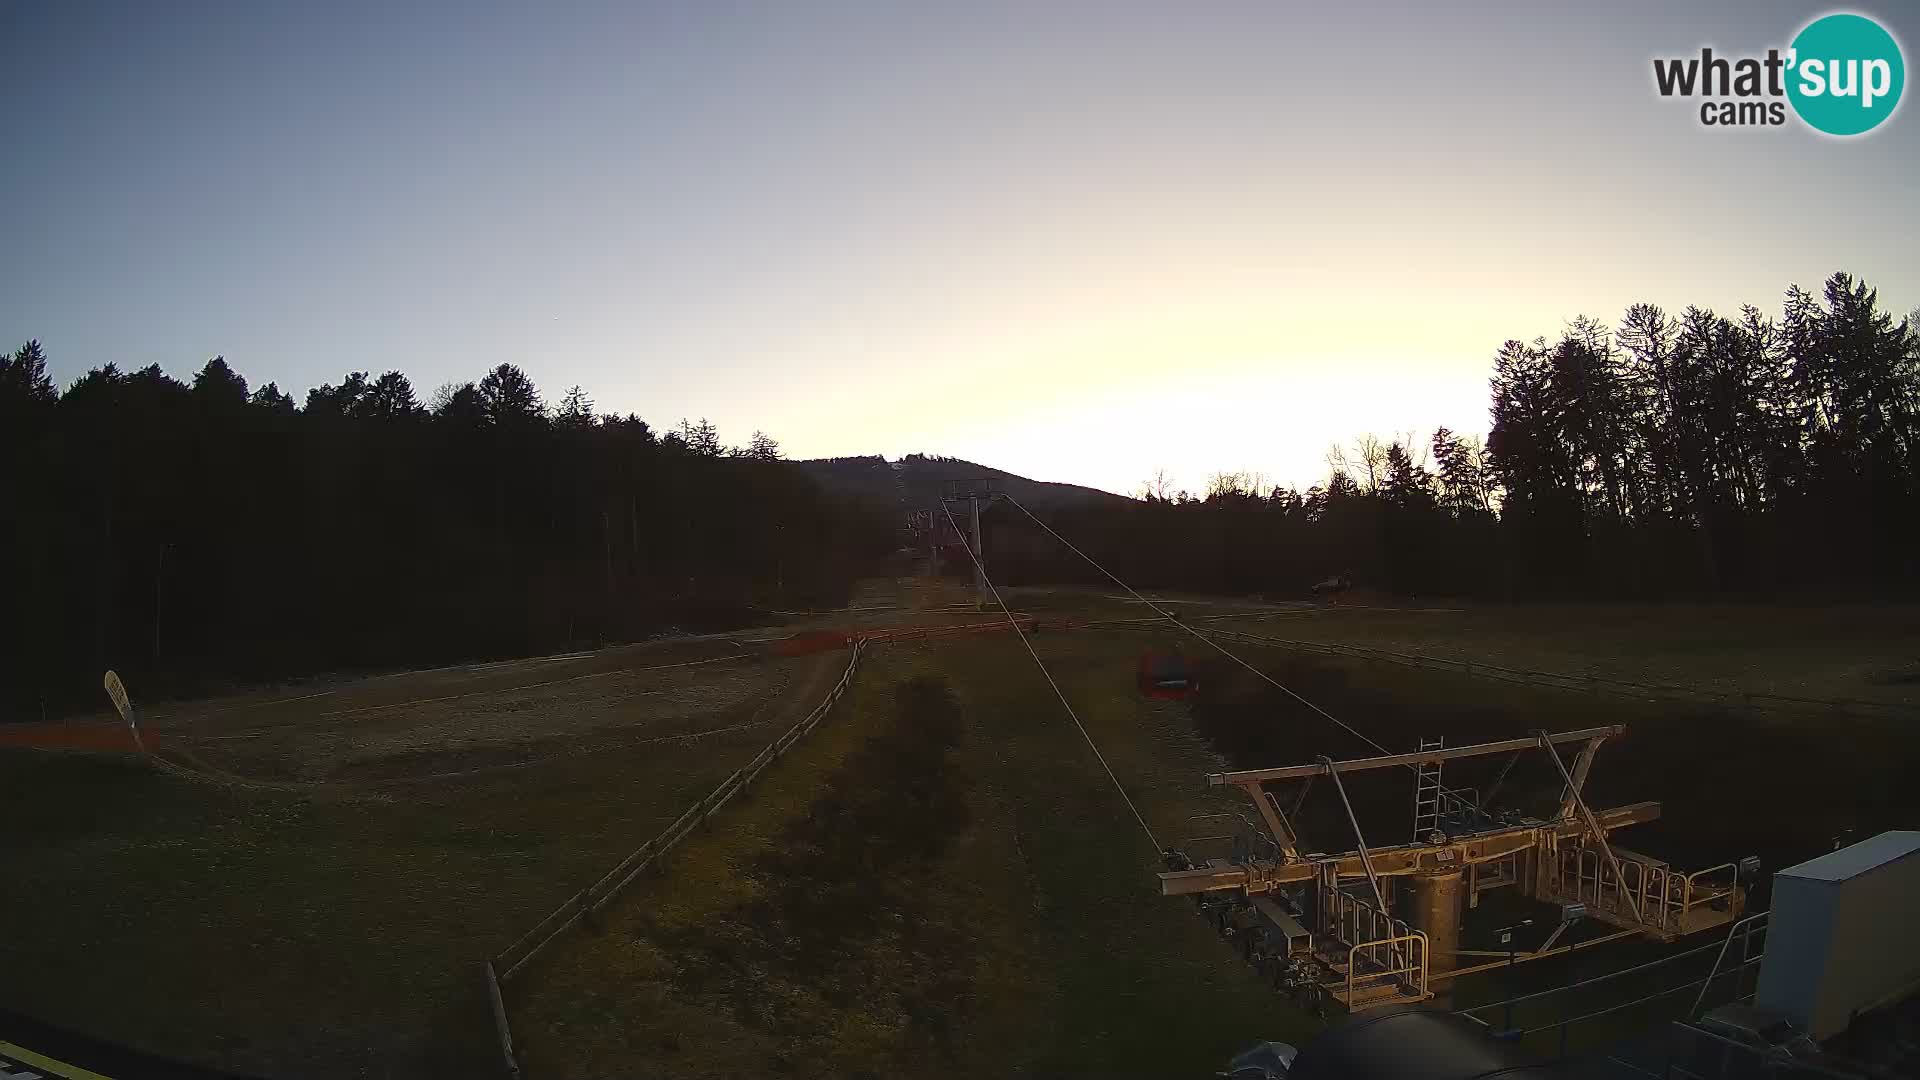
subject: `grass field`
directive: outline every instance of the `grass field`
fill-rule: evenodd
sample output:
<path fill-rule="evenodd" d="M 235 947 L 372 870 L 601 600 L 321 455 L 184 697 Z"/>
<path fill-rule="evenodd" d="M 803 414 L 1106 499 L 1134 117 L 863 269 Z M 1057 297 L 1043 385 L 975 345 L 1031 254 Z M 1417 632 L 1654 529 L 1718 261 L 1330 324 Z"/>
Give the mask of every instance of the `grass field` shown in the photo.
<path fill-rule="evenodd" d="M 553 684 L 555 699 L 529 703 L 526 691 L 488 692 L 471 701 L 477 715 L 505 709 L 524 726 L 519 740 L 490 725 L 476 738 L 444 737 L 446 760 L 420 761 L 416 737 L 437 725 L 443 702 L 334 719 L 373 729 L 349 739 L 363 748 L 346 759 L 336 753 L 345 736 L 316 717 L 288 719 L 286 709 L 313 709 L 313 702 L 165 722 L 172 733 L 232 718 L 273 729 L 274 752 L 234 751 L 220 764 L 284 778 L 306 725 L 312 760 L 327 762 L 325 783 L 224 785 L 184 779 L 120 757 L 25 750 L 0 751 L 0 806 L 8 887 L 0 893 L 0 1005 L 55 1024 L 180 1059 L 275 1077 L 483 1076 L 496 1066 L 478 965 L 753 755 L 792 707 L 810 707 L 837 673 L 837 657 L 827 656 L 771 664 L 756 691 L 741 701 L 731 688 L 741 675 L 723 664 L 675 672 L 670 685 L 683 690 L 693 671 L 720 684 L 722 708 L 616 713 L 580 730 L 569 694 L 596 681 Z M 391 706 L 410 693 L 441 698 L 443 675 L 349 688 Z M 479 674 L 480 690 L 538 681 L 490 666 Z M 660 737 L 738 724 L 758 711 L 757 725 L 691 740 Z M 627 680 L 633 702 L 653 701 L 636 680 Z M 517 766 L 489 756 L 502 746 L 513 749 Z M 374 744 L 394 748 L 383 772 Z M 467 769 L 476 753 L 497 767 Z M 555 727 L 535 723 L 542 712 L 555 714 Z M 358 762 L 343 782 L 337 764 Z"/>
<path fill-rule="evenodd" d="M 477 966 L 703 794 L 824 693 L 845 656 L 665 667 L 730 655 L 734 645 L 709 641 L 312 685 L 154 711 L 152 730 L 234 785 L 187 780 L 110 755 L 0 749 L 0 805 L 9 888 L 0 895 L 0 1006 L 169 1056 L 275 1077 L 495 1075 L 499 1064 Z M 755 788 L 609 909 L 598 933 L 571 932 L 507 989 L 529 1076 L 1181 1074 L 1209 1070 L 1255 1039 L 1304 1037 L 1314 1025 L 1260 983 L 1184 902 L 1157 896 L 1154 851 L 1048 686 L 1010 635 L 875 647 L 844 704 Z M 1266 671 L 1394 750 L 1439 733 L 1453 742 L 1618 721 L 1632 729 L 1605 750 L 1592 778 L 1596 803 L 1661 798 L 1668 818 L 1623 842 L 1690 866 L 1760 853 L 1772 868 L 1825 849 L 1836 835 L 1920 822 L 1920 791 L 1905 781 L 1920 744 L 1904 724 L 1833 717 L 1752 717 L 1708 707 L 1538 689 L 1380 663 L 1235 646 Z M 1264 604 L 1188 598 L 1190 615 L 1233 614 L 1235 629 L 1660 681 L 1690 677 L 1793 692 L 1902 699 L 1901 664 L 1920 641 L 1904 609 L 1259 610 Z M 1192 815 L 1238 805 L 1201 782 L 1224 764 L 1291 764 L 1367 748 L 1288 697 L 1220 661 L 1206 661 L 1206 693 L 1192 705 L 1143 701 L 1132 688 L 1133 656 L 1167 631 L 1040 633 L 1034 643 L 1162 845 L 1214 830 Z M 962 588 L 875 582 L 857 612 L 813 614 L 795 626 L 982 621 Z M 1082 590 L 1013 590 L 1016 608 L 1094 616 L 1139 616 L 1140 606 Z M 1368 830 L 1404 828 L 1407 792 L 1392 784 L 1355 795 Z M 1338 808 L 1310 801 L 1305 825 L 1323 851 L 1352 846 Z M 1463 1003 L 1564 976 L 1549 960 L 1523 976 L 1462 986 Z M 1517 789 L 1555 783 L 1516 772 Z"/>
<path fill-rule="evenodd" d="M 1920 706 L 1920 607 L 1909 605 L 1508 605 L 1361 605 L 1309 606 L 1264 616 L 1247 616 L 1249 606 L 1202 602 L 1173 608 L 1183 616 L 1232 615 L 1211 625 L 1263 636 L 1351 645 L 1575 675 L 1586 675 L 1736 693 L 1746 692 L 1863 700 Z M 1117 614 L 1130 606 L 1095 597 L 1103 611 Z M 1017 603 L 1033 604 L 1038 599 L 1021 596 Z"/>
<path fill-rule="evenodd" d="M 665 875 L 617 904 L 601 936 L 581 936 L 543 960 L 511 1002 L 531 1073 L 542 1076 L 654 1075 L 696 1077 L 775 1073 L 858 1076 L 1169 1075 L 1214 1067 L 1256 1038 L 1297 1038 L 1313 1026 L 1252 977 L 1186 904 L 1157 896 L 1155 852 L 1057 702 L 1008 636 L 941 645 L 873 649 L 844 711 L 739 810 L 725 814 L 708 840 L 677 856 Z M 1176 706 L 1142 703 L 1129 684 L 1131 658 L 1084 637 L 1040 641 L 1057 677 L 1143 812 L 1173 835 L 1191 812 L 1211 804 L 1200 776 L 1217 765 Z M 953 693 L 956 726 L 939 763 L 898 761 L 891 747 L 928 729 L 924 717 L 900 708 L 898 692 L 920 679 Z M 796 877 L 823 882 L 799 916 L 786 892 Z M 821 832 L 808 824 L 852 820 L 864 826 Z"/>

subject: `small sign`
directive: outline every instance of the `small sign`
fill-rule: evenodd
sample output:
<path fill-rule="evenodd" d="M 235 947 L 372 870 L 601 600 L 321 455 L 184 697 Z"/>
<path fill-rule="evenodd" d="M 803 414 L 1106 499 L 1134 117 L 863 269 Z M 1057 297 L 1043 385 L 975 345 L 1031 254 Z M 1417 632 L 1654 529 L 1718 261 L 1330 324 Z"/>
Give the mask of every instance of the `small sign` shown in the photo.
<path fill-rule="evenodd" d="M 1562 905 L 1562 922 L 1571 922 L 1584 917 L 1587 913 L 1587 906 L 1583 903 L 1567 903 Z"/>
<path fill-rule="evenodd" d="M 1512 935 L 1511 931 L 1503 931 L 1500 935 L 1499 940 L 1500 944 L 1505 945 L 1511 944 L 1512 940 Z"/>

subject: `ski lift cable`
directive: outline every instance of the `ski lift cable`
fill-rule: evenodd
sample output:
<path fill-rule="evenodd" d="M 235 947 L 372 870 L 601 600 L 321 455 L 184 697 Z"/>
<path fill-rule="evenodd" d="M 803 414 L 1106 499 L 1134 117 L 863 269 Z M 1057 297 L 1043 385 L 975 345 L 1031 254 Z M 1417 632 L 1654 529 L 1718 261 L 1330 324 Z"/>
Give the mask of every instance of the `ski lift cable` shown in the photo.
<path fill-rule="evenodd" d="M 977 555 L 962 535 L 961 546 L 965 549 L 1002 612 L 1055 694 L 1147 837 L 1156 854 L 1164 851 L 1151 829 L 1057 683 L 987 574 Z M 959 529 L 950 512 L 943 504 L 942 508 L 957 535 Z"/>
<path fill-rule="evenodd" d="M 1185 623 L 1172 613 L 1145 597 L 1048 525 L 1009 494 L 1001 497 L 1013 505 L 1051 536 L 1156 614 L 1214 649 L 1274 687 L 1384 755 L 1390 755 L 1391 751 L 1277 680 L 1209 637 Z M 1418 770 L 1416 766 L 1409 765 L 1405 767 Z"/>

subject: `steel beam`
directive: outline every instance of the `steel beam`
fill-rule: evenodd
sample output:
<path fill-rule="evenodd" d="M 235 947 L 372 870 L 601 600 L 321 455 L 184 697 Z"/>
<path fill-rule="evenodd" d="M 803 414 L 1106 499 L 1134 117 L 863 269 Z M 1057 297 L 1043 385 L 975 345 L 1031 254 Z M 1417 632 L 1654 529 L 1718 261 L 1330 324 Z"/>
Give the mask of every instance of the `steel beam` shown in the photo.
<path fill-rule="evenodd" d="M 1412 844 L 1369 851 L 1369 858 L 1378 877 L 1445 870 L 1495 861 L 1527 849 L 1540 847 L 1545 836 L 1570 837 L 1585 834 L 1589 827 L 1585 821 L 1562 821 L 1493 831 L 1459 838 L 1443 845 Z M 1268 891 L 1276 886 L 1313 880 L 1326 866 L 1339 876 L 1361 878 L 1367 873 L 1358 851 L 1338 855 L 1278 862 L 1262 861 L 1242 866 L 1210 867 L 1159 874 L 1163 895 L 1182 895 L 1234 889 L 1255 893 Z M 1659 819 L 1661 804 L 1649 800 L 1595 812 L 1595 823 L 1604 831 Z"/>
<path fill-rule="evenodd" d="M 1297 838 L 1286 819 L 1281 814 L 1276 806 L 1258 782 L 1239 785 L 1252 800 L 1279 847 L 1283 858 L 1289 859 L 1298 858 Z"/>
<path fill-rule="evenodd" d="M 1443 762 L 1452 760 L 1539 748 L 1543 744 L 1540 737 L 1528 737 L 1453 748 L 1285 767 L 1208 774 L 1208 785 L 1242 785 L 1253 782 L 1304 779 L 1308 777 Z M 1545 737 L 1550 744 L 1557 744 L 1602 739 L 1624 733 L 1625 725 L 1610 725 L 1555 734 Z"/>
<path fill-rule="evenodd" d="M 1605 736 L 1588 740 L 1578 754 L 1556 816 L 1560 818 L 1571 818 L 1578 809 L 1578 803 L 1597 751 Z"/>

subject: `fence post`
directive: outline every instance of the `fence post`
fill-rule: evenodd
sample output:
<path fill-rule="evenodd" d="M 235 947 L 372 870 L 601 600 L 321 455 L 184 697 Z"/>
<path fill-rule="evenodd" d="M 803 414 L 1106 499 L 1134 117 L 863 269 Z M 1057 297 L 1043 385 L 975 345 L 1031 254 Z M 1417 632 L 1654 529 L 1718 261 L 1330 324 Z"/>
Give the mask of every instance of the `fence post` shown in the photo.
<path fill-rule="evenodd" d="M 596 930 L 598 910 L 641 873 L 662 874 L 665 858 L 692 830 L 706 829 L 712 815 L 748 788 L 755 777 L 825 716 L 850 685 L 865 642 L 855 641 L 847 670 L 825 701 L 756 756 L 756 764 L 737 769 L 714 791 L 691 806 L 665 832 L 643 844 L 599 881 L 575 894 L 500 955 L 484 961 L 484 974 L 504 1065 L 511 1080 L 519 1080 L 521 1073 L 515 1055 L 501 988 L 503 975 L 509 979 L 570 926 L 581 922 Z M 495 964 L 518 954 L 502 973 Z"/>
<path fill-rule="evenodd" d="M 493 961 L 489 958 L 484 965 L 484 972 L 492 1010 L 507 1075 L 514 1080 L 518 1080 L 521 1074 L 514 1052 L 508 1020 L 501 989 Z"/>

